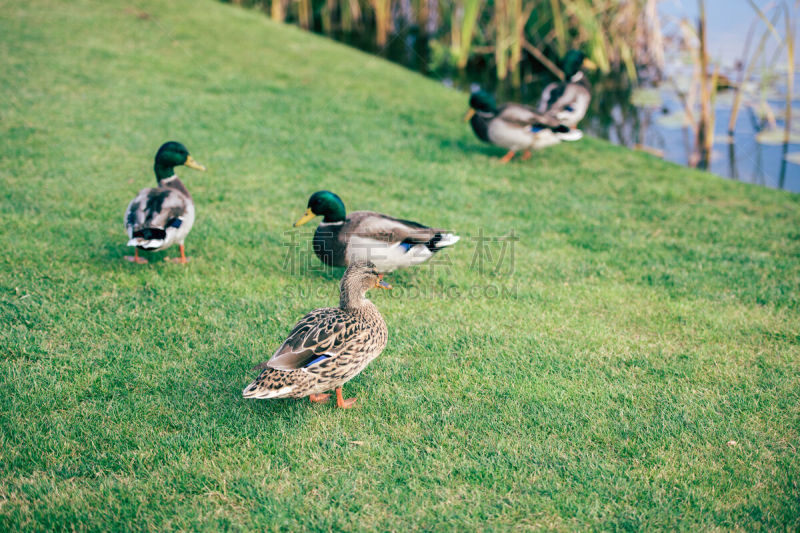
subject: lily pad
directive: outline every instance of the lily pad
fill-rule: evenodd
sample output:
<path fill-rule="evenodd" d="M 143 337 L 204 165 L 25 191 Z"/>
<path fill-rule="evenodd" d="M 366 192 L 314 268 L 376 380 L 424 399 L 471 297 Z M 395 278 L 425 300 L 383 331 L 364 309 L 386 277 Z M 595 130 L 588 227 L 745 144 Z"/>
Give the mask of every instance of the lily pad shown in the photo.
<path fill-rule="evenodd" d="M 630 100 L 632 104 L 638 107 L 657 107 L 661 106 L 663 101 L 662 99 L 660 90 L 655 88 L 638 88 L 634 90 Z"/>
<path fill-rule="evenodd" d="M 786 154 L 785 159 L 787 161 L 794 164 L 800 165 L 800 152 L 791 152 Z"/>
<path fill-rule="evenodd" d="M 686 114 L 682 111 L 672 113 L 658 116 L 656 122 L 661 126 L 667 128 L 683 128 L 689 124 Z"/>
<path fill-rule="evenodd" d="M 773 130 L 764 130 L 756 135 L 756 139 L 759 144 L 772 145 L 782 145 L 784 142 L 784 130 L 771 129 Z M 792 131 L 790 132 L 788 141 L 793 144 L 800 143 L 800 133 Z"/>

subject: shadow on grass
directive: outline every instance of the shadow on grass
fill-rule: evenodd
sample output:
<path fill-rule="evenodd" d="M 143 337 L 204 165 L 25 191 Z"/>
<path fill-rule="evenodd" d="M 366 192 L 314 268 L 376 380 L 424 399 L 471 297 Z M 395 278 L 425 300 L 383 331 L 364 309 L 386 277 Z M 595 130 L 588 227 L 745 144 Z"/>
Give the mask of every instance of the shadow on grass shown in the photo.
<path fill-rule="evenodd" d="M 125 235 L 123 234 L 119 241 L 106 241 L 100 247 L 95 248 L 96 252 L 90 254 L 89 260 L 95 262 L 101 262 L 112 265 L 117 264 L 136 266 L 142 267 L 148 265 L 137 265 L 125 260 L 125 256 L 132 256 L 135 248 L 126 246 L 124 241 Z M 166 264 L 164 260 L 166 257 L 179 256 L 179 250 L 176 245 L 165 250 L 151 252 L 139 250 L 139 256 L 147 259 L 149 265 Z M 191 256 L 187 253 L 187 257 L 191 260 Z"/>
<path fill-rule="evenodd" d="M 444 139 L 439 142 L 440 148 L 444 151 L 458 151 L 472 155 L 482 155 L 490 158 L 501 157 L 505 154 L 505 150 L 483 143 L 477 139 L 473 142 L 467 142 L 460 140 Z"/>

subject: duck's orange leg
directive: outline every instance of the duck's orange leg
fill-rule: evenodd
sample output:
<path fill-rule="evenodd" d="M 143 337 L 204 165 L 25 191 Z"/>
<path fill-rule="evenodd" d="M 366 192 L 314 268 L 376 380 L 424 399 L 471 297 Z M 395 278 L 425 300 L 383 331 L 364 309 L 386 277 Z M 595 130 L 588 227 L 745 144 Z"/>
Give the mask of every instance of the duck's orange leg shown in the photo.
<path fill-rule="evenodd" d="M 527 160 L 531 158 L 532 156 L 531 150 L 528 149 L 527 151 L 526 149 L 521 158 L 522 161 Z"/>
<path fill-rule="evenodd" d="M 509 162 L 514 156 L 515 155 L 515 151 L 514 150 L 510 150 L 507 154 L 500 159 L 500 162 L 504 164 Z"/>
<path fill-rule="evenodd" d="M 147 258 L 139 257 L 138 252 L 138 248 L 134 248 L 134 256 L 124 256 L 124 259 L 131 262 L 139 264 L 147 264 L 148 262 Z"/>
<path fill-rule="evenodd" d="M 310 395 L 309 396 L 309 400 L 314 403 L 324 403 L 328 401 L 329 401 L 331 395 L 329 394 L 312 394 Z"/>
<path fill-rule="evenodd" d="M 342 408 L 349 408 L 353 407 L 357 399 L 353 398 L 344 399 L 342 395 L 342 388 L 338 386 L 335 390 L 337 401 L 337 407 Z"/>
<path fill-rule="evenodd" d="M 187 264 L 188 260 L 185 254 L 184 244 L 179 244 L 180 254 L 181 254 L 179 258 L 171 258 L 165 257 L 165 261 L 181 264 Z"/>

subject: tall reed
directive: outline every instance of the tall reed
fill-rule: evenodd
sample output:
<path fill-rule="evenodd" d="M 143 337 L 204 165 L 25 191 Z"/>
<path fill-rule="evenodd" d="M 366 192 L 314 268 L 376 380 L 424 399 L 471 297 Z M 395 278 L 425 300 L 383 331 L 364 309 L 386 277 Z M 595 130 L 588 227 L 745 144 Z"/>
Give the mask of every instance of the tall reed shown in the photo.
<path fill-rule="evenodd" d="M 635 79 L 638 65 L 653 64 L 658 68 L 663 67 L 662 41 L 655 0 L 491 0 L 398 0 L 397 5 L 391 0 L 226 0 L 242 5 L 262 8 L 275 20 L 293 22 L 305 28 L 319 28 L 327 34 L 363 32 L 373 35 L 374 45 L 380 48 L 386 45 L 393 30 L 395 11 L 401 12 L 405 21 L 418 28 L 418 33 L 436 41 L 450 43 L 448 58 L 454 67 L 463 71 L 471 60 L 487 64 L 493 68 L 498 79 L 507 79 L 510 74 L 512 85 L 520 85 L 522 64 L 533 60 L 557 75 L 561 74 L 558 62 L 569 49 L 583 49 L 603 72 L 620 71 Z"/>
<path fill-rule="evenodd" d="M 785 39 L 787 55 L 786 89 L 784 119 L 784 127 L 783 154 L 779 179 L 779 188 L 784 188 L 787 161 L 786 159 L 791 132 L 792 112 L 792 105 L 794 81 L 794 61 L 795 57 L 794 50 L 794 45 L 795 25 L 788 5 L 784 2 L 784 14 L 786 28 L 785 33 Z"/>
<path fill-rule="evenodd" d="M 478 19 L 481 13 L 482 4 L 482 0 L 456 0 L 454 11 L 455 16 L 451 19 L 453 34 L 458 36 L 457 40 L 453 40 L 453 46 L 457 59 L 456 63 L 459 69 L 464 69 L 469 61 L 473 38 Z"/>

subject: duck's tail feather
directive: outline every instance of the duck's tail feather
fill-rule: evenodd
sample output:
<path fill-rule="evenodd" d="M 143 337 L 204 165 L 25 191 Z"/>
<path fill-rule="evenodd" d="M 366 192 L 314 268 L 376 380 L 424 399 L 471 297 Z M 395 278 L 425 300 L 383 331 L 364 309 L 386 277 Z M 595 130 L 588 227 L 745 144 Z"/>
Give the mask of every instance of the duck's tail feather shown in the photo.
<path fill-rule="evenodd" d="M 567 130 L 562 132 L 557 132 L 557 135 L 561 141 L 575 141 L 580 140 L 583 136 L 583 132 L 578 129 L 571 129 L 567 128 Z"/>
<path fill-rule="evenodd" d="M 135 246 L 144 249 L 157 249 L 162 247 L 165 242 L 167 234 L 166 230 L 159 228 L 143 228 L 132 232 L 131 237 L 127 244 L 129 246 Z"/>
<path fill-rule="evenodd" d="M 165 229 L 161 228 L 145 227 L 147 228 L 142 228 L 133 232 L 132 235 L 133 238 L 140 238 L 144 240 L 164 240 L 167 233 Z"/>
<path fill-rule="evenodd" d="M 275 380 L 269 378 L 271 373 L 264 371 L 259 377 L 244 388 L 242 394 L 244 398 L 257 399 L 261 399 L 280 398 L 289 396 L 296 386 L 292 384 L 287 384 L 286 380 L 282 379 Z"/>
<path fill-rule="evenodd" d="M 138 237 L 134 237 L 128 241 L 127 246 L 133 246 L 137 247 L 141 249 L 150 250 L 156 250 L 164 246 L 165 241 L 163 239 L 147 240 Z"/>
<path fill-rule="evenodd" d="M 280 398 L 288 396 L 293 390 L 295 386 L 289 385 L 276 389 L 269 388 L 259 384 L 256 381 L 244 388 L 242 394 L 244 398 L 257 399 L 261 399 Z"/>
<path fill-rule="evenodd" d="M 455 234 L 449 233 L 436 233 L 433 239 L 432 239 L 425 244 L 431 252 L 436 252 L 444 248 L 452 245 L 456 243 L 461 238 Z"/>

